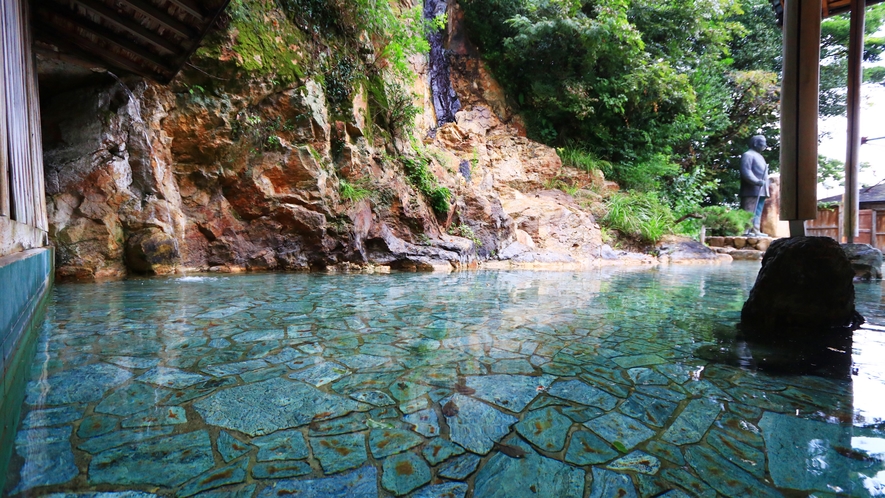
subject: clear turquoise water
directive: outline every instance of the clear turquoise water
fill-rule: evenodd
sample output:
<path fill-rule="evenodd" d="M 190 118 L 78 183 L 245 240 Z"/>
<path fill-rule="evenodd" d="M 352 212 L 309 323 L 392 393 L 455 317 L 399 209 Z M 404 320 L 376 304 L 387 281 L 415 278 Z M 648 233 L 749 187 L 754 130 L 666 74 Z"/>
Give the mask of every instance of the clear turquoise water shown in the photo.
<path fill-rule="evenodd" d="M 733 328 L 759 266 L 738 263 L 728 266 L 586 272 L 475 272 L 446 275 L 257 275 L 141 279 L 86 285 L 57 285 L 39 342 L 8 480 L 9 495 L 100 496 L 286 496 L 541 496 L 865 496 L 885 493 L 885 364 L 885 331 L 855 331 L 852 356 L 842 379 L 808 375 L 771 375 L 740 366 L 758 363 L 760 351 L 735 341 Z M 872 326 L 885 324 L 880 284 L 857 284 L 859 308 Z"/>

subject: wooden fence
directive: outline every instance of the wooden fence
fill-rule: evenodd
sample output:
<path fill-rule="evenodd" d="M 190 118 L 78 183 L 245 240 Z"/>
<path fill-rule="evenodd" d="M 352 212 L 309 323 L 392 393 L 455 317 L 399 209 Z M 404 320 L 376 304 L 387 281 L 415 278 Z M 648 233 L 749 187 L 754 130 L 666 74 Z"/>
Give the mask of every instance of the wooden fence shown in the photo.
<path fill-rule="evenodd" d="M 32 48 L 27 2 L 23 0 L 1 0 L 0 5 L 0 59 L 0 135 L 0 216 L 44 231 L 48 230 L 43 174 L 42 141 L 41 135 L 35 58 Z"/>
<path fill-rule="evenodd" d="M 854 238 L 856 243 L 868 244 L 880 249 L 885 248 L 885 210 L 871 209 L 860 209 L 858 213 L 858 236 Z M 841 206 L 834 206 L 833 208 L 825 209 L 818 208 L 817 219 L 806 221 L 806 234 L 810 236 L 827 236 L 839 241 L 843 239 L 842 215 Z"/>

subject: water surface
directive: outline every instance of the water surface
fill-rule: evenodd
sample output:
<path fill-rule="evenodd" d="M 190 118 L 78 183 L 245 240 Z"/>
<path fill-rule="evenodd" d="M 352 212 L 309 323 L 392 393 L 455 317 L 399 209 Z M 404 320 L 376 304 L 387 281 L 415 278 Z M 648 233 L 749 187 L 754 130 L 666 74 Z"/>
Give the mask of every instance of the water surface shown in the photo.
<path fill-rule="evenodd" d="M 99 491 L 108 496 L 384 496 L 412 494 L 416 496 L 793 496 L 878 495 L 885 491 L 885 364 L 885 334 L 869 330 L 856 331 L 851 349 L 845 370 L 818 375 L 775 375 L 755 370 L 760 351 L 734 340 L 734 327 L 759 265 L 738 263 L 728 266 L 570 272 L 475 272 L 451 274 L 336 275 L 288 274 L 137 279 L 86 285 L 57 285 L 38 344 L 6 492 L 23 496 L 68 496 Z M 859 308 L 872 325 L 885 325 L 880 284 L 857 284 Z"/>

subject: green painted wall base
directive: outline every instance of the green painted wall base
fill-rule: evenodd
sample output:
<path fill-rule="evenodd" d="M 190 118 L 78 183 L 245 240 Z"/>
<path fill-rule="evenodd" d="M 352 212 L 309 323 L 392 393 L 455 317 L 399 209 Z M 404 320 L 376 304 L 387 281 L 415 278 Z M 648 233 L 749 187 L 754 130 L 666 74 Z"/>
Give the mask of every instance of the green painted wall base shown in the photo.
<path fill-rule="evenodd" d="M 52 249 L 44 248 L 31 250 L 0 258 L 0 367 L 2 374 L 2 389 L 0 393 L 0 467 L 0 494 L 5 489 L 8 466 L 14 447 L 13 443 L 21 411 L 29 367 L 34 356 L 38 333 L 41 328 L 53 281 L 53 265 L 54 257 Z"/>

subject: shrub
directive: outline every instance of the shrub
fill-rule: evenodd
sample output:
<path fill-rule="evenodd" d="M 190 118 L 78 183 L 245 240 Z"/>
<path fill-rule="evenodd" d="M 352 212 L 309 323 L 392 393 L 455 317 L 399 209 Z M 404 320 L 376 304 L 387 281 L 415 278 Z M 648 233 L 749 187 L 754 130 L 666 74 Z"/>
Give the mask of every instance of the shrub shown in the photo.
<path fill-rule="evenodd" d="M 703 216 L 702 224 L 706 227 L 709 235 L 716 236 L 730 236 L 741 235 L 751 226 L 753 214 L 743 210 L 738 209 L 736 210 L 721 206 L 709 206 L 702 209 L 700 214 Z"/>
<path fill-rule="evenodd" d="M 653 244 L 660 240 L 664 235 L 673 231 L 674 225 L 674 219 L 673 214 L 669 206 L 660 200 L 654 192 L 628 192 L 614 194 L 607 203 L 607 214 L 600 220 L 609 227 L 616 230 L 625 236 L 637 239 L 644 243 Z"/>
<path fill-rule="evenodd" d="M 402 159 L 409 182 L 420 192 L 427 198 L 432 208 L 436 213 L 443 214 L 449 211 L 449 201 L 452 195 L 448 188 L 440 186 L 437 180 L 428 168 L 429 160 L 423 157 L 413 158 L 408 158 L 404 157 Z"/>
<path fill-rule="evenodd" d="M 354 202 L 358 202 L 371 196 L 372 192 L 357 185 L 350 184 L 347 180 L 342 178 L 343 179 L 339 179 L 339 194 L 342 200 Z"/>

